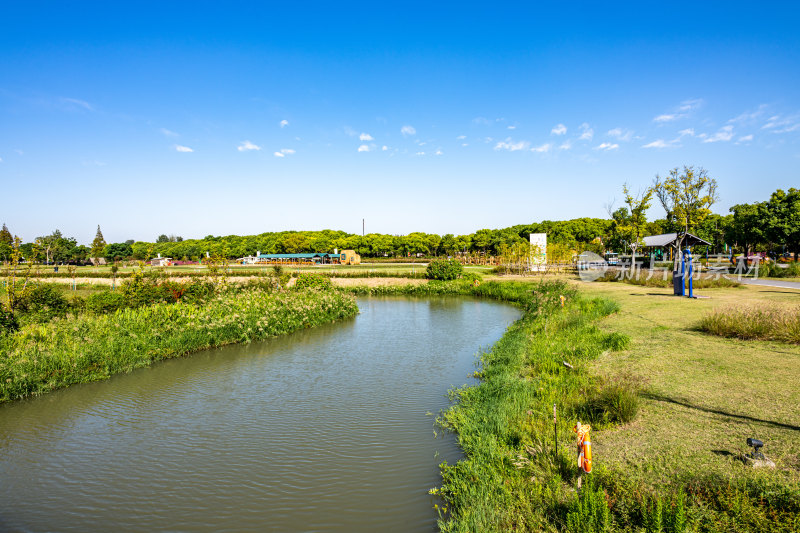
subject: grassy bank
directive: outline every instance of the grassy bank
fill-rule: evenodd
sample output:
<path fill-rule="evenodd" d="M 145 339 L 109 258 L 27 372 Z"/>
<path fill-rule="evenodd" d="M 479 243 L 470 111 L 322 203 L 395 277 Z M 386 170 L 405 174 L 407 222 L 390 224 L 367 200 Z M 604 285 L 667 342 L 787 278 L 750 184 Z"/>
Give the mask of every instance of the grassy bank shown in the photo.
<path fill-rule="evenodd" d="M 706 298 L 697 300 L 673 297 L 670 289 L 657 289 L 618 283 L 579 284 L 581 293 L 618 302 L 621 310 L 597 322 L 604 331 L 626 334 L 632 340 L 629 348 L 619 353 L 604 353 L 591 364 L 594 374 L 609 377 L 626 375 L 646 385 L 640 396 L 640 413 L 632 423 L 603 429 L 593 435 L 596 464 L 611 503 L 629 502 L 632 512 L 656 493 L 667 501 L 683 491 L 689 531 L 800 531 L 800 422 L 796 407 L 800 402 L 800 388 L 794 385 L 800 378 L 800 347 L 780 342 L 718 337 L 700 331 L 697 326 L 704 317 L 718 309 L 747 307 L 796 306 L 798 291 L 752 286 L 704 289 L 699 293 Z M 765 441 L 764 452 L 776 463 L 776 469 L 763 471 L 746 466 L 739 458 L 750 450 L 745 443 L 749 436 Z"/>
<path fill-rule="evenodd" d="M 25 326 L 17 332 L 0 337 L 0 402 L 42 393 L 73 384 L 105 379 L 112 375 L 148 365 L 157 360 L 184 355 L 201 349 L 271 337 L 358 314 L 354 297 L 338 292 L 297 291 L 271 293 L 256 289 L 221 294 L 205 303 L 196 305 L 180 302 L 169 305 L 159 304 L 137 309 L 124 309 L 108 315 L 97 316 L 85 315 Z"/>
<path fill-rule="evenodd" d="M 613 388 L 592 377 L 586 365 L 604 351 L 624 347 L 627 341 L 624 336 L 603 333 L 593 325 L 594 320 L 617 310 L 613 303 L 600 299 L 588 300 L 579 298 L 574 290 L 561 283 L 521 284 L 531 294 L 526 313 L 489 352 L 483 354 L 479 385 L 454 391 L 453 396 L 458 402 L 441 416 L 441 424 L 456 433 L 466 458 L 455 465 L 442 465 L 443 485 L 437 491 L 446 501 L 439 524 L 443 531 L 467 531 L 556 530 L 566 525 L 570 501 L 575 499 L 571 487 L 577 475 L 573 462 L 570 429 L 580 414 L 583 422 L 608 423 L 623 414 L 613 406 L 613 400 L 603 407 L 602 399 Z M 555 454 L 552 415 L 554 402 L 562 418 L 559 427 L 559 454 Z M 563 309 L 560 304 L 561 295 L 568 302 Z M 621 398 L 627 388 L 615 393 Z"/>
<path fill-rule="evenodd" d="M 755 356 L 758 348 L 728 357 L 731 340 L 712 338 L 713 350 L 702 345 L 710 338 L 696 330 L 696 321 L 713 303 L 713 298 L 739 300 L 750 288 L 706 289 L 712 300 L 662 299 L 667 294 L 644 287 L 613 283 L 589 284 L 578 295 L 555 282 L 546 285 L 528 284 L 529 291 L 552 294 L 524 307 L 529 310 L 490 351 L 482 355 L 481 384 L 453 392 L 456 404 L 441 416 L 441 424 L 455 432 L 467 458 L 454 465 L 442 465 L 443 486 L 433 491 L 443 497 L 439 527 L 444 531 L 795 531 L 800 530 L 800 427 L 794 422 L 798 388 L 784 385 L 777 402 L 763 402 L 788 376 L 778 368 L 796 368 L 797 358 Z M 584 487 L 578 496 L 573 426 L 578 420 L 594 426 L 595 472 L 583 476 Z M 737 460 L 748 436 L 766 439 L 778 467 L 775 471 L 758 471 Z M 558 438 L 559 452 L 555 454 L 552 412 L 554 402 L 559 412 Z M 766 291 L 758 296 L 766 299 L 783 297 Z M 561 308 L 555 295 L 567 297 L 566 307 Z M 758 373 L 744 360 L 763 365 Z M 646 309 L 648 317 L 631 319 Z"/>

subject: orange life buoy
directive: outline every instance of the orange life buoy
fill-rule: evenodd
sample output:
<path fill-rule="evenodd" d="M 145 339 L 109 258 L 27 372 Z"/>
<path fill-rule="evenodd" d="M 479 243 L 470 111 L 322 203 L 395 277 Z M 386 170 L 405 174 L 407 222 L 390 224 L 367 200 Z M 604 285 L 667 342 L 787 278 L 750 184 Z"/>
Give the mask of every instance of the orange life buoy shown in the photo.
<path fill-rule="evenodd" d="M 592 428 L 588 425 L 582 425 L 578 422 L 574 429 L 578 435 L 577 445 L 578 457 L 578 465 L 586 474 L 591 473 L 592 469 L 592 460 L 591 443 L 589 433 Z"/>

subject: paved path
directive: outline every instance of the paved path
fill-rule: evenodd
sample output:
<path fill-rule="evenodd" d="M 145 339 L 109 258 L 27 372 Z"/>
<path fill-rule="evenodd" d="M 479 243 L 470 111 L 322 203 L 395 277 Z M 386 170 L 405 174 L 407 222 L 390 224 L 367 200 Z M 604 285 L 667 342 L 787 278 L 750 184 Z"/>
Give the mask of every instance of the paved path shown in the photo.
<path fill-rule="evenodd" d="M 800 290 L 800 282 L 794 282 L 777 280 L 757 279 L 750 279 L 746 278 L 738 279 L 731 277 L 730 279 L 737 281 L 740 283 L 748 285 L 755 285 L 779 288 Z"/>

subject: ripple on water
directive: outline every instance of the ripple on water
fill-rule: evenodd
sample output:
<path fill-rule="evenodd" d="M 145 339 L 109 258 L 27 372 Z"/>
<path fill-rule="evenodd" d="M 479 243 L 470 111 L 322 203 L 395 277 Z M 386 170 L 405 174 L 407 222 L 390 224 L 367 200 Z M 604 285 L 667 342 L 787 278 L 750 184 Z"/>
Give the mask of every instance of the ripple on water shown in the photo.
<path fill-rule="evenodd" d="M 452 437 L 434 439 L 432 415 L 447 406 L 446 390 L 467 383 L 479 348 L 490 345 L 519 314 L 518 310 L 498 303 L 451 299 L 363 299 L 357 319 L 307 330 L 279 339 L 199 353 L 187 358 L 166 361 L 104 382 L 83 385 L 0 408 L 0 528 L 36 531 L 119 529 L 136 531 L 177 530 L 430 531 L 436 524 L 428 489 L 438 483 L 437 463 L 459 457 Z"/>

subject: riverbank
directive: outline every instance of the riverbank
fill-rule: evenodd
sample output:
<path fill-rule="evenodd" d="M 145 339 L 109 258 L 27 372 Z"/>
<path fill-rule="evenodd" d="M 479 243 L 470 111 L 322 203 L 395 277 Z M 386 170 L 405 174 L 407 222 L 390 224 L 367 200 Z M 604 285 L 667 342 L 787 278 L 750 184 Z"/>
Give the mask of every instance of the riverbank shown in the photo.
<path fill-rule="evenodd" d="M 81 315 L 64 319 L 57 319 L 45 324 L 31 324 L 0 338 L 0 402 L 36 395 L 73 384 L 105 379 L 117 373 L 127 372 L 162 359 L 181 356 L 202 349 L 266 338 L 356 315 L 359 311 L 353 296 L 334 291 L 288 291 L 274 293 L 256 289 L 221 294 L 202 304 L 175 303 L 154 305 L 137 309 L 126 309 L 102 316 Z"/>
<path fill-rule="evenodd" d="M 703 290 L 710 300 L 693 300 L 668 297 L 668 290 L 609 283 L 571 284 L 573 289 L 557 289 L 566 299 L 565 307 L 545 305 L 538 314 L 526 313 L 482 359 L 480 385 L 452 392 L 457 403 L 441 416 L 441 424 L 455 432 L 467 458 L 453 465 L 442 464 L 443 486 L 433 492 L 442 496 L 440 527 L 443 531 L 796 531 L 800 528 L 800 442 L 795 407 L 800 401 L 796 387 L 798 348 L 790 345 L 712 337 L 697 331 L 696 322 L 716 305 L 746 300 L 780 300 L 791 296 L 748 287 Z M 595 458 L 593 474 L 583 476 L 584 486 L 578 497 L 574 427 L 576 422 L 591 423 Z M 747 437 L 763 438 L 779 467 L 773 471 L 758 471 L 740 461 Z M 554 450 L 553 403 L 558 408 L 558 454 Z M 527 284 L 539 294 L 548 288 Z"/>

